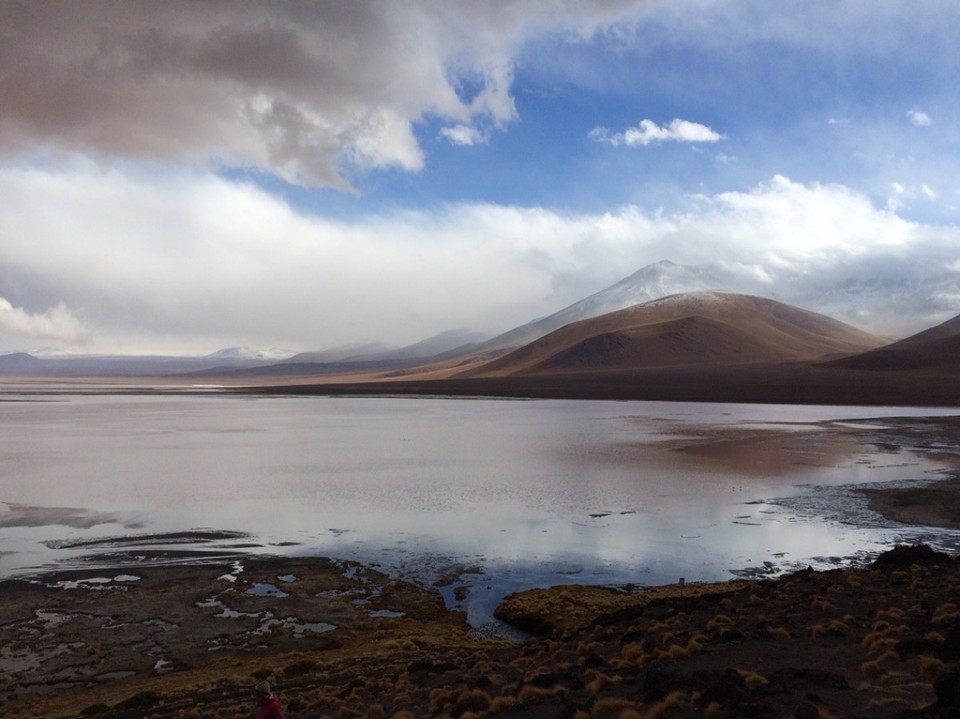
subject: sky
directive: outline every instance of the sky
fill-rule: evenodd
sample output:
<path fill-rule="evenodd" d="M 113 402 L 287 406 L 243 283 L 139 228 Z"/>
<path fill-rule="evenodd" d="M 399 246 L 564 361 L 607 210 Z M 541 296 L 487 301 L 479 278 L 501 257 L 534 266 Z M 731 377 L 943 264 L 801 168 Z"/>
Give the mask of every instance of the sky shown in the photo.
<path fill-rule="evenodd" d="M 810 304 L 839 287 L 934 288 L 896 331 L 960 315 L 960 4 L 938 0 L 695 0 L 434 0 L 101 2 L 0 0 L 0 352 L 80 354 L 204 354 L 228 347 L 297 352 L 377 341 L 403 346 L 454 328 L 494 334 L 551 314 L 659 260 L 725 267 L 769 288 L 802 287 Z M 865 329 L 881 328 L 862 307 Z"/>

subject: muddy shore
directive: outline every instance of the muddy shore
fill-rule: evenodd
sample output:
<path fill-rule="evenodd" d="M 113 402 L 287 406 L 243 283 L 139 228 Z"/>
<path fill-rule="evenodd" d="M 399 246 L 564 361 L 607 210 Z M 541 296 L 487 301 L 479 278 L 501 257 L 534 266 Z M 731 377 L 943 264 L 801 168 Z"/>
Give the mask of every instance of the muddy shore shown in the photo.
<path fill-rule="evenodd" d="M 790 716 L 807 702 L 834 716 L 907 717 L 938 702 L 937 691 L 960 680 L 960 560 L 923 548 L 883 555 L 871 568 L 798 572 L 777 579 L 666 586 L 643 591 L 576 585 L 523 591 L 505 598 L 496 616 L 529 634 L 520 642 L 475 637 L 463 613 L 447 609 L 437 589 L 394 579 L 372 567 L 320 558 L 248 557 L 197 564 L 71 571 L 0 583 L 0 710 L 8 717 L 235 717 L 251 715 L 249 687 L 263 677 L 275 684 L 290 717 L 525 716 Z M 952 528 L 960 487 L 956 478 L 912 489 L 866 490 L 874 508 L 892 518 Z"/>
<path fill-rule="evenodd" d="M 518 717 L 771 716 L 896 717 L 938 716 L 960 680 L 960 561 L 920 546 L 885 553 L 868 569 L 798 572 L 773 580 L 677 585 L 636 593 L 599 587 L 573 586 L 522 592 L 506 598 L 497 613 L 531 634 L 525 641 L 481 640 L 471 635 L 461 615 L 445 610 L 434 592 L 387 580 L 368 569 L 316 560 L 250 560 L 244 580 L 222 580 L 222 566 L 155 568 L 134 581 L 122 577 L 99 589 L 47 587 L 7 581 L 2 584 L 4 717 L 236 717 L 252 715 L 249 691 L 255 680 L 271 680 L 291 717 Z M 80 579 L 73 575 L 49 577 L 59 582 Z M 9 668 L 19 658 L 21 670 Z"/>

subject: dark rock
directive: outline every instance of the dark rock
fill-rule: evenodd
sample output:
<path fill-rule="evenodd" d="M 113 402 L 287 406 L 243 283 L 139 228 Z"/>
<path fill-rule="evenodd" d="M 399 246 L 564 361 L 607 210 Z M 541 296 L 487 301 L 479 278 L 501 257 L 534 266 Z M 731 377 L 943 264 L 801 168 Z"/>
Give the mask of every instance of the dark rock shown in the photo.
<path fill-rule="evenodd" d="M 287 704 L 285 708 L 288 714 L 293 714 L 301 712 L 304 708 L 304 703 L 299 699 L 295 698 L 290 700 Z"/>
<path fill-rule="evenodd" d="M 947 662 L 960 660 L 960 622 L 955 622 L 950 626 L 941 630 L 944 636 L 944 641 L 937 655 L 941 659 Z"/>
<path fill-rule="evenodd" d="M 687 689 L 691 681 L 690 677 L 671 669 L 656 667 L 652 667 L 645 672 L 641 691 L 646 701 L 656 701 L 663 698 L 673 691 Z"/>
<path fill-rule="evenodd" d="M 530 612 L 525 612 L 513 614 L 504 613 L 499 606 L 494 612 L 494 617 L 503 621 L 524 632 L 531 634 L 543 636 L 548 635 L 554 630 L 554 625 L 550 618 L 541 614 Z"/>
<path fill-rule="evenodd" d="M 433 664 L 432 660 L 428 659 L 423 659 L 412 662 L 407 665 L 407 673 L 416 673 L 428 670 L 432 668 Z"/>
<path fill-rule="evenodd" d="M 822 687 L 845 690 L 851 688 L 846 678 L 841 674 L 827 670 L 807 668 L 786 667 L 778 670 L 769 675 L 768 679 L 772 685 L 785 685 L 795 687 Z"/>
<path fill-rule="evenodd" d="M 103 713 L 109 710 L 109 706 L 103 703 L 96 703 L 84 708 L 80 713 L 81 716 L 95 716 Z"/>
<path fill-rule="evenodd" d="M 743 676 L 733 668 L 723 670 L 709 671 L 703 670 L 693 673 L 693 684 L 701 696 L 701 703 L 707 705 L 715 701 L 725 707 L 738 707 L 752 694 Z"/>
<path fill-rule="evenodd" d="M 936 640 L 919 637 L 908 637 L 897 642 L 894 649 L 899 656 L 904 659 L 922 654 L 939 654 L 942 648 L 942 643 Z"/>
<path fill-rule="evenodd" d="M 151 691 L 143 691 L 125 699 L 118 704 L 115 708 L 122 709 L 137 709 L 151 707 L 159 702 L 161 697 L 157 692 Z"/>
<path fill-rule="evenodd" d="M 960 719 L 960 664 L 937 677 L 933 682 L 933 686 L 937 699 L 937 706 L 942 719 Z"/>
<path fill-rule="evenodd" d="M 793 713 L 793 719 L 819 719 L 820 715 L 819 708 L 815 704 L 808 700 L 804 700 L 798 704 Z"/>
<path fill-rule="evenodd" d="M 928 545 L 919 544 L 917 545 L 897 545 L 892 549 L 879 555 L 871 565 L 872 569 L 890 570 L 907 567 L 915 564 L 920 565 L 942 564 L 951 560 L 945 553 L 937 552 Z"/>
<path fill-rule="evenodd" d="M 349 696 L 354 689 L 363 688 L 368 684 L 365 680 L 360 678 L 357 678 L 350 681 L 344 689 L 339 693 L 338 698 L 343 699 Z"/>

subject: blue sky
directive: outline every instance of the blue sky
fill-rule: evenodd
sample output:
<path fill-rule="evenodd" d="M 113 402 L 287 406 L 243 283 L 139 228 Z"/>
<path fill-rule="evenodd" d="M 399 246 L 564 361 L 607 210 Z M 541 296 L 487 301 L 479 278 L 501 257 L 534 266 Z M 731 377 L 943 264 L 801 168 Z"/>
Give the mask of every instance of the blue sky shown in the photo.
<path fill-rule="evenodd" d="M 849 313 L 868 329 L 903 332 L 960 313 L 960 87 L 960 6 L 950 2 L 678 0 L 667 2 L 454 2 L 249 3 L 229 7 L 204 3 L 0 2 L 0 323 L 0 351 L 203 353 L 234 345 L 299 351 L 377 340 L 403 345 L 454 327 L 496 333 L 560 309 L 657 260 L 726 267 L 816 307 L 818 298 L 882 275 L 890 287 L 937 286 L 923 306 L 912 296 L 899 323 L 871 311 L 867 297 Z"/>

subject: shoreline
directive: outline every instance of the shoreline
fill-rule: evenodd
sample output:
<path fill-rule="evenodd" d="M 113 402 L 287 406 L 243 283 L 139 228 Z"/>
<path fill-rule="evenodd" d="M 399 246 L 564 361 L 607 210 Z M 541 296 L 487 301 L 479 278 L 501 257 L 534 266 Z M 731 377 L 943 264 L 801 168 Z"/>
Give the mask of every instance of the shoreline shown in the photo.
<path fill-rule="evenodd" d="M 100 716 L 106 719 L 231 717 L 249 712 L 249 686 L 267 678 L 282 697 L 289 717 L 440 715 L 555 716 L 559 711 L 618 719 L 627 708 L 645 714 L 671 704 L 671 716 L 789 715 L 806 700 L 837 716 L 899 717 L 937 702 L 937 678 L 960 670 L 960 559 L 919 547 L 901 547 L 881 554 L 867 569 L 801 570 L 778 578 L 666 585 L 640 592 L 606 587 L 572 585 L 515 592 L 499 604 L 498 617 L 530 635 L 521 642 L 476 638 L 461 613 L 445 609 L 438 592 L 390 578 L 360 564 L 311 559 L 246 558 L 242 573 L 231 563 L 158 567 L 68 589 L 56 585 L 85 572 L 60 572 L 43 584 L 12 580 L 1 582 L 0 707 L 10 718 Z"/>
<path fill-rule="evenodd" d="M 951 530 L 960 530 L 960 473 L 954 472 L 951 476 L 922 483 L 916 487 L 855 488 L 854 491 L 866 497 L 870 508 L 887 519 L 912 526 L 923 526 Z"/>
<path fill-rule="evenodd" d="M 224 718 L 243 712 L 244 686 L 266 676 L 289 697 L 314 696 L 289 718 L 336 716 L 308 710 L 315 705 L 350 705 L 329 689 L 331 681 L 351 685 L 350 667 L 378 667 L 375 672 L 401 674 L 422 665 L 426 674 L 407 679 L 412 685 L 434 675 L 429 667 L 456 665 L 461 679 L 442 679 L 468 693 L 467 667 L 518 661 L 537 645 L 545 656 L 561 647 L 582 660 L 580 647 L 593 643 L 623 653 L 622 632 L 637 632 L 648 605 L 657 607 L 659 623 L 694 612 L 705 627 L 728 615 L 737 626 L 752 625 L 752 636 L 778 655 L 785 651 L 783 629 L 792 641 L 811 634 L 793 656 L 800 664 L 809 638 L 849 637 L 852 622 L 859 627 L 858 647 L 876 620 L 867 615 L 860 599 L 828 622 L 809 602 L 810 592 L 853 590 L 869 576 L 885 602 L 940 602 L 950 617 L 950 599 L 960 595 L 960 557 L 939 556 L 936 579 L 908 564 L 879 580 L 874 571 L 852 567 L 764 576 L 737 575 L 726 581 L 649 587 L 572 584 L 513 592 L 499 603 L 493 615 L 519 632 L 513 640 L 477 635 L 463 612 L 445 602 L 439 584 L 414 583 L 358 561 L 242 554 L 191 562 L 185 555 L 173 564 L 64 569 L 0 582 L 0 707 L 11 718 L 50 716 L 102 715 L 106 719 L 126 719 L 149 714 L 160 719 L 201 719 L 189 711 L 193 697 L 231 708 Z M 820 681 L 847 688 L 824 703 L 844 706 L 858 679 L 872 697 L 857 716 L 897 717 L 889 712 L 870 713 L 868 705 L 916 709 L 919 696 L 928 704 L 936 700 L 933 679 L 960 661 L 960 612 L 956 611 L 957 654 L 937 653 L 943 647 L 923 645 L 927 653 L 896 657 L 911 663 L 908 672 L 897 669 L 893 657 L 878 675 L 863 668 L 878 658 L 868 651 L 846 649 L 829 679 L 802 673 L 813 695 L 825 696 Z M 770 660 L 768 650 L 743 649 L 743 639 L 723 639 L 726 624 L 711 632 L 691 628 L 687 618 L 681 626 L 686 648 L 637 649 L 639 656 L 653 655 L 652 664 L 707 666 L 713 672 L 735 660 L 742 679 L 761 675 L 756 690 L 777 684 L 764 670 Z M 916 486 L 860 489 L 875 512 L 911 526 L 956 530 L 955 518 L 947 509 L 960 503 L 960 474 Z M 523 678 L 500 716 L 526 716 L 530 701 L 554 704 L 565 700 L 563 692 L 535 694 L 520 702 Z M 461 574 L 444 576 L 446 591 L 464 597 L 471 590 Z M 768 611 L 773 596 L 784 598 L 776 627 Z M 705 637 L 715 644 L 712 659 L 698 658 Z M 624 668 L 622 659 L 607 659 L 606 672 Z M 742 606 L 737 614 L 718 611 L 734 600 Z M 554 659 L 544 656 L 542 672 L 552 676 Z M 926 592 L 916 592 L 919 571 L 924 577 Z M 903 679 L 874 681 L 898 670 Z M 894 610 L 885 605 L 870 610 L 877 616 Z M 626 623 L 618 635 L 608 629 Z M 912 573 L 909 593 L 902 590 Z M 836 598 L 827 593 L 822 606 Z"/>

